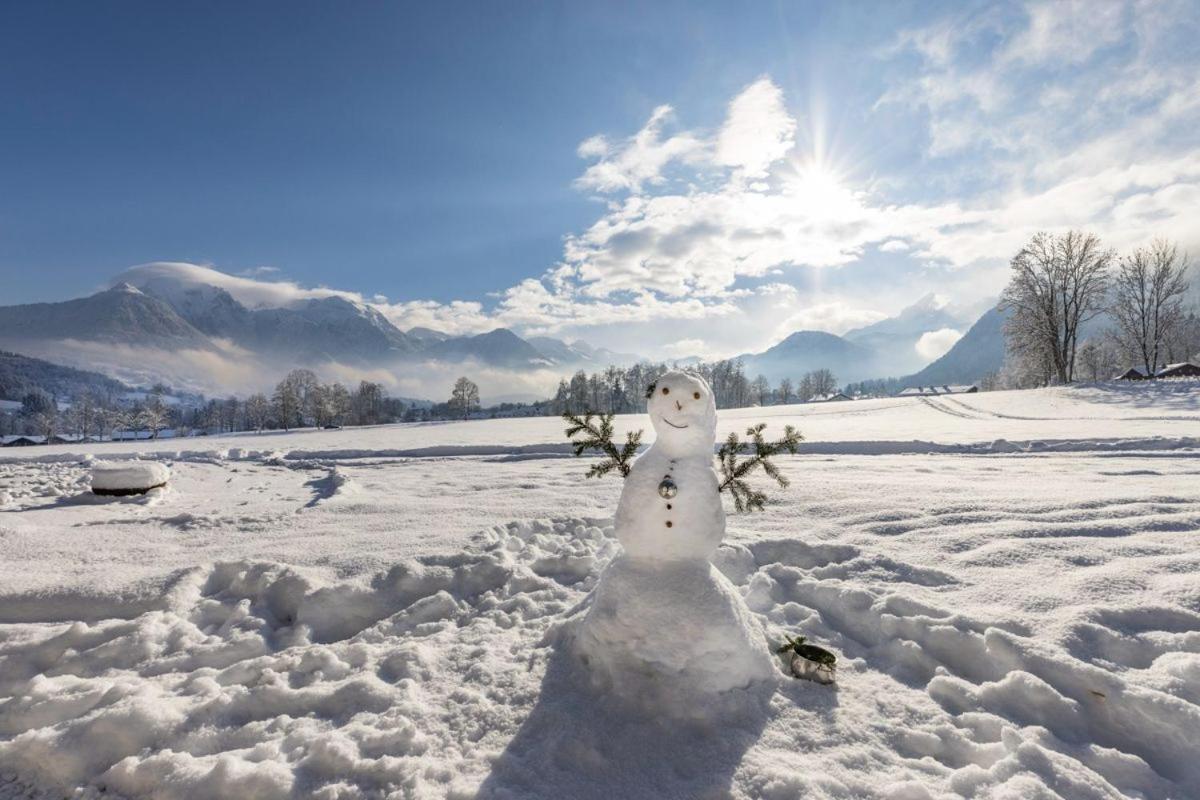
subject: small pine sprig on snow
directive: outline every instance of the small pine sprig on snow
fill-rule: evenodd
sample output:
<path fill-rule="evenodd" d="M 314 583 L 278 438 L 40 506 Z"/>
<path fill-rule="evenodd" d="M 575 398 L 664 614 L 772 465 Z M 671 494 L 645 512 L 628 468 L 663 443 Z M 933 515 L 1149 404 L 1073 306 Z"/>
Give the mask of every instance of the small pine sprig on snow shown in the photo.
<path fill-rule="evenodd" d="M 739 461 L 739 456 L 748 446 L 740 441 L 736 432 L 731 432 L 718 451 L 723 479 L 720 485 L 721 492 L 728 489 L 734 500 L 735 507 L 738 513 L 763 509 L 767 498 L 766 494 L 750 486 L 745 477 L 755 469 L 761 467 L 766 474 L 776 480 L 781 488 L 790 484 L 770 459 L 781 452 L 796 453 L 802 437 L 792 425 L 785 426 L 783 438 L 773 441 L 766 441 L 762 434 L 767 424 L 760 423 L 747 429 L 746 436 L 751 437 L 752 455 L 748 460 Z"/>
<path fill-rule="evenodd" d="M 619 449 L 613 441 L 613 414 L 598 414 L 588 411 L 581 417 L 568 412 L 563 414 L 563 418 L 568 424 L 565 434 L 571 441 L 575 456 L 580 456 L 589 450 L 596 450 L 604 454 L 606 458 L 591 466 L 586 474 L 587 477 L 602 477 L 616 469 L 624 479 L 629 474 L 631 467 L 631 460 L 639 447 L 642 434 L 641 430 L 627 433 L 626 441 Z"/>

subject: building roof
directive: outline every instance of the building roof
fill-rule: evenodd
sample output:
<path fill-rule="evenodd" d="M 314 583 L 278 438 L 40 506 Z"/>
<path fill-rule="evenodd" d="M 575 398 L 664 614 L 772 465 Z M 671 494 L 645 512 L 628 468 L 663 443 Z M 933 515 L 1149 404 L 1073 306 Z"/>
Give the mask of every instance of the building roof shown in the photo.
<path fill-rule="evenodd" d="M 1179 371 L 1187 372 L 1196 371 L 1200 372 L 1200 365 L 1190 362 L 1177 362 L 1179 363 L 1170 364 L 1158 371 L 1156 375 L 1160 376 Z"/>
<path fill-rule="evenodd" d="M 978 386 L 974 384 L 966 385 L 937 385 L 910 387 L 904 389 L 897 393 L 897 396 L 924 396 L 950 394 L 965 393 L 969 393 L 978 391 Z"/>
<path fill-rule="evenodd" d="M 21 441 L 25 441 L 37 444 L 41 444 L 45 442 L 45 437 L 38 435 L 6 435 L 0 437 L 0 446 L 6 446 Z"/>

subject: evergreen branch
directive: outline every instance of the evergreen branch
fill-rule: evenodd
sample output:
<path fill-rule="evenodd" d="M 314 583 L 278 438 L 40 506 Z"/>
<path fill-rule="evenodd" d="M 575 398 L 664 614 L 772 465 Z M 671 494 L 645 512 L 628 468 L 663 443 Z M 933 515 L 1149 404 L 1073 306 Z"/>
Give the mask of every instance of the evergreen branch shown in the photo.
<path fill-rule="evenodd" d="M 598 451 L 607 457 L 588 468 L 587 477 L 601 477 L 615 470 L 619 470 L 621 477 L 627 477 L 631 468 L 631 461 L 640 445 L 642 430 L 627 433 L 625 442 L 619 449 L 613 441 L 613 414 L 598 414 L 588 411 L 581 417 L 568 412 L 563 414 L 563 419 L 569 424 L 565 432 L 571 443 L 574 455 L 578 457 L 591 450 Z"/>
<path fill-rule="evenodd" d="M 785 488 L 791 484 L 771 459 L 784 451 L 795 455 L 802 437 L 792 425 L 785 426 L 784 436 L 778 440 L 768 441 L 762 436 L 766 423 L 760 423 L 747 429 L 746 434 L 750 441 L 743 444 L 735 432 L 731 432 L 719 449 L 718 453 L 723 479 L 719 487 L 720 491 L 729 491 L 734 501 L 735 510 L 739 513 L 763 509 L 768 498 L 765 492 L 754 489 L 744 478 L 759 467 L 781 487 Z M 749 459 L 739 460 L 739 455 L 748 452 L 753 454 Z"/>

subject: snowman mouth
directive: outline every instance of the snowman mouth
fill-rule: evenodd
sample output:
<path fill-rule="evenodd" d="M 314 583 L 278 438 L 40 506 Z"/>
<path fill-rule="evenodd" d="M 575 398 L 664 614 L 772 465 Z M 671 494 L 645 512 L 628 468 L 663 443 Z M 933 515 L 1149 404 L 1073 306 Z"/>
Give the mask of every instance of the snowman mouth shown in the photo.
<path fill-rule="evenodd" d="M 678 425 L 673 423 L 664 416 L 659 417 L 667 424 L 674 428 L 679 429 L 685 429 L 689 427 L 688 425 Z"/>

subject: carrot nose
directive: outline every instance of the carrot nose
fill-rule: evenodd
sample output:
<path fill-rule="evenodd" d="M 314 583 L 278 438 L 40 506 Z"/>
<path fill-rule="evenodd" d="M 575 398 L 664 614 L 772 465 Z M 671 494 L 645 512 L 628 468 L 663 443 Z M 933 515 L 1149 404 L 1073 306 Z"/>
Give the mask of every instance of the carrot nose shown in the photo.
<path fill-rule="evenodd" d="M 675 403 L 677 407 L 677 410 L 682 410 L 682 406 L 680 402 L 676 399 Z"/>

